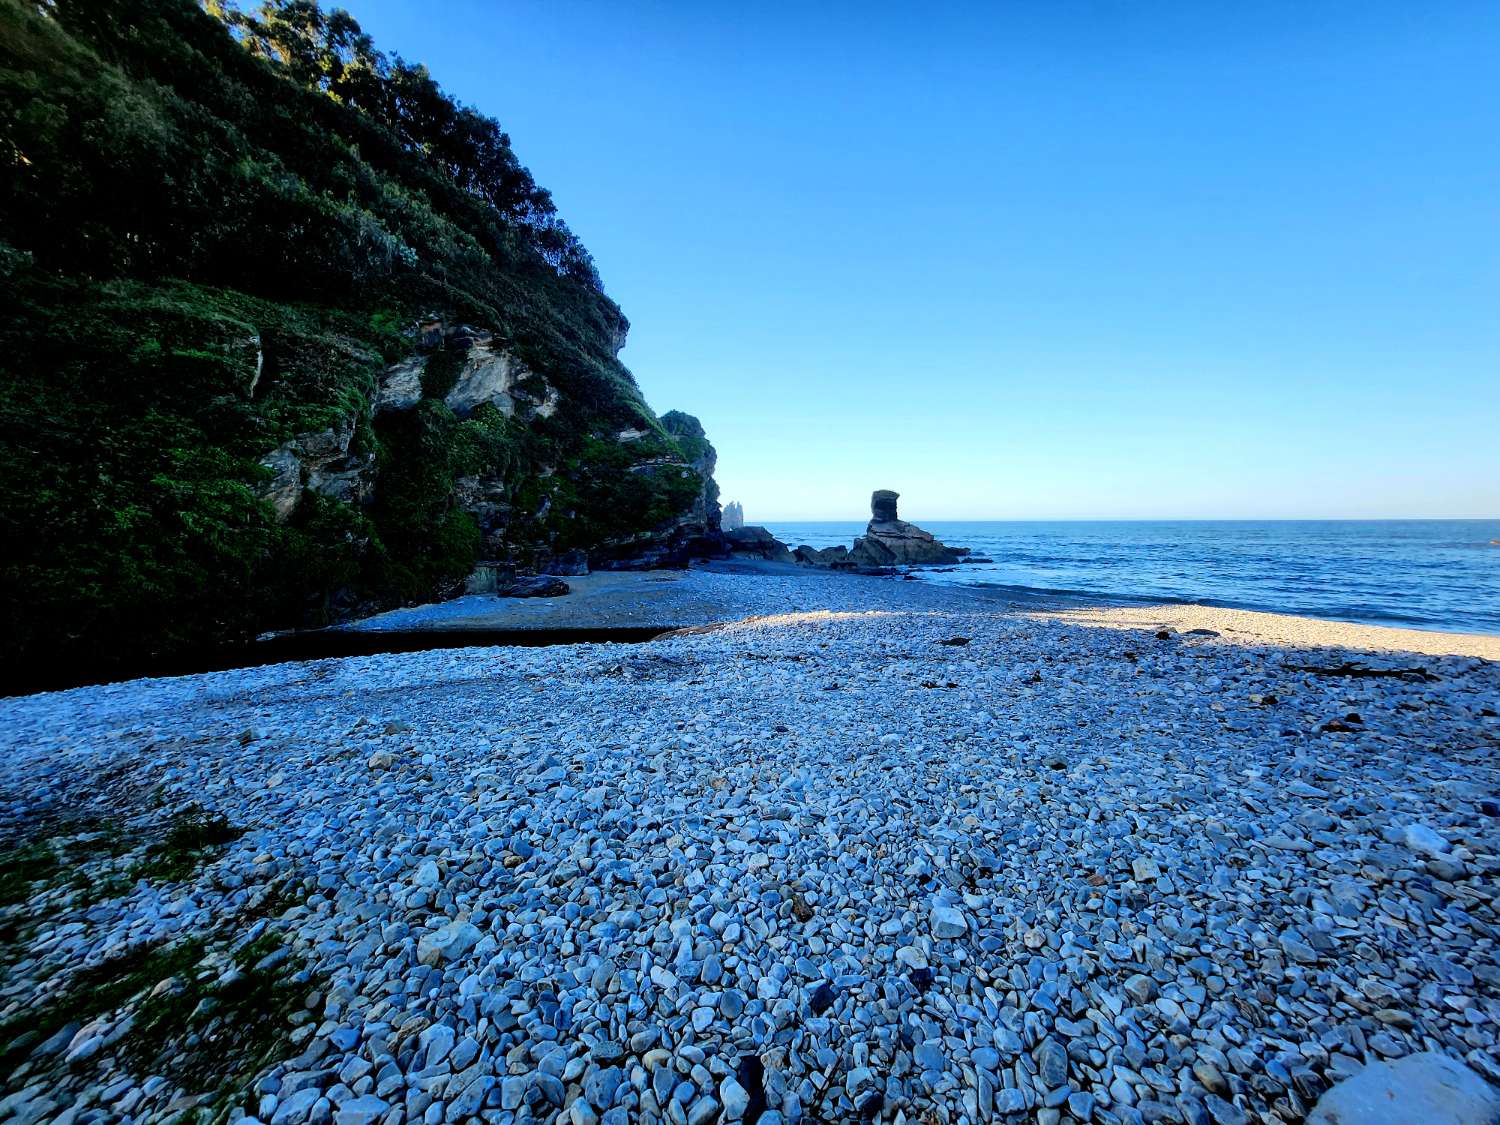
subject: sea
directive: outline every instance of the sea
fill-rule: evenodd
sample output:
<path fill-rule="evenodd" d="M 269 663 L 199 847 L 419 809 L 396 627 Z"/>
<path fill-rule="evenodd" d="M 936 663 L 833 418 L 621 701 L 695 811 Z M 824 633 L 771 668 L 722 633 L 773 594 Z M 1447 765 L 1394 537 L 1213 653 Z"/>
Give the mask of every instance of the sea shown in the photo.
<path fill-rule="evenodd" d="M 1073 595 L 1145 602 L 1164 601 L 1272 611 L 1345 621 L 1462 632 L 1500 633 L 1500 519 L 1493 520 L 1271 521 L 917 521 L 946 544 L 971 548 L 974 556 L 993 560 L 918 571 L 921 580 L 1032 593 Z M 864 522 L 770 522 L 767 529 L 789 545 L 849 545 L 865 530 Z"/>

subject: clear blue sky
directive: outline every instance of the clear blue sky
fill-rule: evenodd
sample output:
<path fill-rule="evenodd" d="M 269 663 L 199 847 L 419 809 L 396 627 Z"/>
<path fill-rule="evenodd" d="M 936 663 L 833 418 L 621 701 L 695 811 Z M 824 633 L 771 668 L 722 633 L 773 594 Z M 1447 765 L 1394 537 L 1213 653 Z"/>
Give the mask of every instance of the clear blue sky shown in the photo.
<path fill-rule="evenodd" d="M 608 289 L 634 323 L 625 358 L 654 407 L 698 414 L 720 452 L 720 483 L 753 520 L 864 517 L 872 487 L 899 489 L 908 518 L 1009 518 L 1498 516 L 1500 505 L 1500 3 L 1487 2 L 1198 4 L 1123 0 L 992 5 L 348 1 L 380 47 L 426 63 L 449 92 L 501 120 L 520 154 L 596 258 Z"/>

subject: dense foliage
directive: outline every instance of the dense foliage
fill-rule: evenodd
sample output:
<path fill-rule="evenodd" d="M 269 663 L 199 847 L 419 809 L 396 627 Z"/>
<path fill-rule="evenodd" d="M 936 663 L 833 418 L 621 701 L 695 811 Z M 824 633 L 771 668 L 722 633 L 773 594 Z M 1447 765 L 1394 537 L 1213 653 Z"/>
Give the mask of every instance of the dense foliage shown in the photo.
<path fill-rule="evenodd" d="M 346 12 L 325 13 L 305 0 L 277 0 L 252 13 L 176 0 L 0 0 L 0 272 L 8 296 L 0 312 L 0 604 L 12 629 L 11 659 L 142 654 L 248 636 L 268 626 L 321 623 L 346 610 L 451 592 L 481 552 L 480 527 L 454 500 L 455 482 L 482 474 L 524 518 L 507 534 L 568 547 L 636 533 L 685 509 L 703 482 L 680 469 L 684 451 L 652 414 L 616 355 L 628 324 L 602 291 L 592 261 L 515 155 L 497 122 L 448 98 L 423 68 L 377 51 Z M 417 408 L 376 417 L 371 409 L 381 368 L 412 352 L 414 320 L 429 313 L 490 328 L 500 345 L 557 390 L 563 406 L 542 425 L 526 427 L 486 407 L 460 420 L 442 402 L 460 361 L 440 349 L 429 359 Z M 268 472 L 259 461 L 291 436 L 353 424 L 351 455 L 372 456 L 379 487 L 364 506 L 307 494 L 282 523 L 262 497 Z M 612 438 L 622 429 L 648 432 L 628 450 Z"/>

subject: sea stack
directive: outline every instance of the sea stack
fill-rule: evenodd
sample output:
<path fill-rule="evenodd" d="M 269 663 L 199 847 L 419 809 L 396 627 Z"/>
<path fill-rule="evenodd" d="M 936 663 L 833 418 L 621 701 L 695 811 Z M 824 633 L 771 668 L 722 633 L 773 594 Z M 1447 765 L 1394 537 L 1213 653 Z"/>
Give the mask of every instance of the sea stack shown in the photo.
<path fill-rule="evenodd" d="M 872 567 L 907 565 L 950 565 L 958 563 L 967 550 L 951 548 L 936 540 L 932 534 L 913 524 L 900 520 L 897 505 L 899 493 L 883 489 L 874 491 L 871 498 L 872 517 L 867 527 L 865 536 L 856 540 L 849 554 L 849 562 L 855 566 Z"/>

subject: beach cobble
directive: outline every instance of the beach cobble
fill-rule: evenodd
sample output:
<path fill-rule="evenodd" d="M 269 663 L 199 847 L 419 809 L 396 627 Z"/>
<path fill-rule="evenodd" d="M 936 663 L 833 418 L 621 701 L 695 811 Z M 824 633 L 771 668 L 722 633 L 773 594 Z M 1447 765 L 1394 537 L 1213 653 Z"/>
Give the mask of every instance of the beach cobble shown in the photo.
<path fill-rule="evenodd" d="M 413 1121 L 930 1122 L 1299 1122 L 1329 1087 L 1381 1062 L 1438 1050 L 1497 1082 L 1500 674 L 1482 660 L 1242 647 L 1214 636 L 1088 628 L 954 600 L 941 608 L 886 582 L 883 609 L 859 602 L 820 613 L 798 577 L 731 576 L 762 609 L 798 611 L 640 645 L 455 650 L 326 661 L 100 687 L 1 702 L 0 824 L 14 849 L 39 847 L 65 862 L 12 876 L 4 920 L 5 1121 L 154 1121 L 206 1106 L 276 1125 Z"/>

